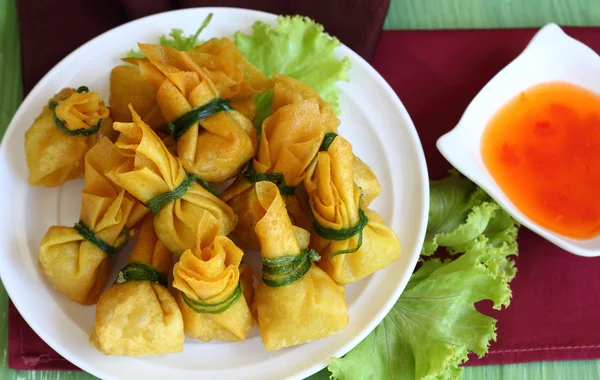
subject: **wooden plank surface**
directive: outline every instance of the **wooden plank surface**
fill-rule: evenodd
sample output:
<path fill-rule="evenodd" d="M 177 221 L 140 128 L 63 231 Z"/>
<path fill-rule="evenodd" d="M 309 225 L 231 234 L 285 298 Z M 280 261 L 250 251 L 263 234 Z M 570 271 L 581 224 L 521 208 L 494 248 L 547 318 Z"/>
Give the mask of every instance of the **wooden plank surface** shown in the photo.
<path fill-rule="evenodd" d="M 482 28 L 536 27 L 551 22 L 567 25 L 586 26 L 594 26 L 600 24 L 600 1 L 596 0 L 392 0 L 384 28 L 389 29 L 449 29 Z"/>

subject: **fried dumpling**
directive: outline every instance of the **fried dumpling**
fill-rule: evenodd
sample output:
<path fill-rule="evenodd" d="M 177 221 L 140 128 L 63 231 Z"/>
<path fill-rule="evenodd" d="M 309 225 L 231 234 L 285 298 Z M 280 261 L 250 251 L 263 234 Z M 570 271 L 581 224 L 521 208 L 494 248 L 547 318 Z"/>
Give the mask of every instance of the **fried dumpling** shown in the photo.
<path fill-rule="evenodd" d="M 320 111 L 320 119 L 326 133 L 332 132 L 337 133 L 340 122 L 330 104 L 324 101 L 314 89 L 306 83 L 296 79 L 280 74 L 273 74 L 274 94 L 272 106 L 273 112 L 286 105 L 302 102 L 309 99 L 315 99 L 318 103 Z"/>
<path fill-rule="evenodd" d="M 235 196 L 229 200 L 228 204 L 234 211 L 238 217 L 236 227 L 232 233 L 239 245 L 245 249 L 260 249 L 260 244 L 254 229 L 261 216 L 259 212 L 260 206 L 255 187 L 249 184 L 244 184 L 244 188 L 247 186 L 252 186 L 245 190 L 240 194 Z M 311 219 L 308 213 L 302 207 L 296 194 L 289 194 L 291 195 L 282 194 L 283 199 L 289 216 L 294 225 L 305 229 L 309 229 L 311 225 Z"/>
<path fill-rule="evenodd" d="M 121 65 L 116 67 L 111 71 L 110 78 L 110 110 L 114 121 L 121 122 L 132 122 L 132 117 L 129 108 L 130 103 L 136 111 L 147 125 L 154 129 L 167 126 L 156 100 L 156 89 L 149 84 L 141 75 L 138 67 L 133 65 Z"/>
<path fill-rule="evenodd" d="M 331 106 L 322 99 L 314 89 L 304 82 L 283 75 L 275 74 L 273 77 L 275 91 L 278 96 L 274 97 L 272 107 L 274 111 L 285 105 L 301 102 L 307 99 L 317 99 L 320 108 L 321 116 L 321 120 L 326 134 L 331 133 L 337 133 L 338 127 L 340 122 Z M 370 167 L 359 158 L 355 156 L 354 165 L 354 179 L 358 186 L 362 189 L 363 195 L 361 201 L 363 205 L 368 206 L 380 193 L 380 183 Z"/>
<path fill-rule="evenodd" d="M 169 125 L 170 130 L 177 143 L 177 151 L 186 171 L 196 175 L 205 181 L 219 183 L 233 177 L 241 171 L 249 159 L 254 156 L 257 145 L 257 136 L 252 122 L 222 99 L 217 88 L 210 78 L 208 70 L 197 65 L 188 53 L 162 46 L 139 44 L 140 48 L 147 58 L 128 60 L 139 66 L 142 77 L 157 89 L 156 99 L 162 113 Z"/>
<path fill-rule="evenodd" d="M 67 88 L 62 90 L 52 98 L 32 125 L 25 133 L 25 150 L 26 160 L 29 170 L 28 182 L 32 185 L 39 186 L 58 186 L 70 180 L 83 177 L 84 171 L 84 156 L 104 134 L 111 139 L 115 137 L 109 110 L 97 93 L 88 91 L 82 87 L 78 93 L 75 89 Z"/>
<path fill-rule="evenodd" d="M 222 97 L 226 99 L 249 98 L 256 94 L 263 93 L 272 87 L 272 83 L 265 74 L 245 59 L 243 55 L 229 38 L 214 38 L 192 49 L 188 52 L 194 62 L 208 71 L 208 76 L 216 86 Z"/>
<path fill-rule="evenodd" d="M 106 355 L 145 356 L 181 352 L 185 340 L 182 316 L 176 301 L 168 289 L 168 275 L 172 267 L 173 256 L 155 234 L 153 223 L 153 217 L 150 213 L 143 220 L 137 240 L 126 267 L 120 272 L 116 282 L 103 293 L 96 306 L 95 320 L 90 337 L 91 343 Z"/>
<path fill-rule="evenodd" d="M 183 316 L 185 332 L 188 336 L 204 341 L 218 340 L 235 341 L 244 340 L 254 324 L 247 298 L 252 296 L 252 277 L 249 266 L 244 267 L 245 276 L 242 276 L 240 267 L 244 252 L 234 244 L 229 238 L 219 235 L 219 226 L 217 220 L 211 215 L 206 213 L 199 227 L 196 247 L 185 251 L 173 271 L 174 278 L 173 287 L 180 291 L 177 298 Z"/>
<path fill-rule="evenodd" d="M 400 245 L 396 234 L 384 224 L 380 216 L 369 209 L 361 207 L 360 202 L 361 191 L 354 181 L 354 157 L 350 143 L 338 135 L 326 151 L 319 152 L 317 158 L 309 170 L 304 182 L 314 220 L 314 233 L 311 237 L 311 247 L 317 250 L 321 255 L 320 267 L 324 270 L 339 284 L 348 284 L 359 280 L 386 266 L 397 259 L 400 254 Z"/>
<path fill-rule="evenodd" d="M 324 137 L 324 128 L 320 121 L 320 112 L 318 102 L 315 98 L 281 107 L 264 121 L 261 134 L 261 141 L 257 157 L 252 162 L 252 171 L 260 175 L 267 174 L 277 181 L 284 195 L 284 200 L 296 225 L 307 228 L 308 219 L 301 213 L 293 188 L 301 183 L 311 162 L 316 155 Z M 256 192 L 246 172 L 246 177 L 240 177 L 221 195 L 221 199 L 226 200 L 238 216 L 238 225 L 232 234 L 236 237 L 245 248 L 259 248 L 258 241 L 255 235 L 254 228 L 259 217 L 256 213 L 258 202 Z M 278 93 L 274 92 L 274 99 L 278 98 Z"/>
<path fill-rule="evenodd" d="M 307 249 L 309 239 L 308 232 L 292 225 L 277 186 L 270 182 L 260 182 L 255 185 L 257 194 L 261 207 L 261 218 L 256 226 L 256 233 L 260 241 L 263 264 L 263 278 L 256 291 L 255 305 L 260 333 L 267 350 L 274 350 L 319 339 L 343 329 L 348 324 L 348 313 L 343 286 L 337 284 L 322 270 L 311 262 L 319 259 L 317 253 Z"/>
<path fill-rule="evenodd" d="M 155 216 L 154 224 L 157 235 L 170 251 L 179 255 L 185 250 L 195 246 L 198 226 L 205 213 L 211 214 L 218 221 L 221 235 L 228 235 L 235 228 L 236 216 L 228 205 L 197 182 L 195 177 L 184 170 L 180 160 L 171 154 L 153 130 L 148 127 L 132 109 L 133 123 L 114 123 L 114 128 L 122 133 L 115 145 L 122 155 L 134 158 L 124 165 L 109 173 L 112 178 L 137 199 L 148 205 Z"/>
<path fill-rule="evenodd" d="M 112 168 L 122 164 L 127 159 L 117 153 L 113 145 L 107 138 L 104 138 L 89 151 L 85 158 L 85 185 L 82 196 L 80 221 L 75 227 L 53 226 L 49 228 L 42 240 L 39 250 L 39 265 L 43 274 L 54 287 L 72 300 L 81 304 L 95 304 L 106 282 L 112 266 L 110 258 L 127 239 L 129 235 L 127 229 L 132 227 L 147 213 L 148 209 L 107 178 L 105 173 Z"/>

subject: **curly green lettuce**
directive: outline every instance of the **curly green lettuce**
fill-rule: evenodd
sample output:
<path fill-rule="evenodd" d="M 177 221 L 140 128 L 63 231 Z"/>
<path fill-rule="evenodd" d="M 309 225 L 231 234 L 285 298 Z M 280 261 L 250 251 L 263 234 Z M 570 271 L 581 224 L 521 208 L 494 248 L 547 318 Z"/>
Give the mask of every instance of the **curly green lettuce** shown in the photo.
<path fill-rule="evenodd" d="M 491 300 L 496 309 L 509 306 L 511 295 L 509 284 L 516 272 L 511 255 L 517 255 L 517 223 L 484 192 L 468 180 L 453 172 L 447 179 L 431 182 L 431 195 L 429 221 L 423 252 L 424 260 L 412 276 L 405 290 L 388 315 L 359 345 L 343 357 L 333 359 L 328 368 L 332 379 L 378 378 L 408 380 L 417 379 L 457 379 L 464 371 L 459 365 L 467 360 L 470 351 L 482 356 L 487 352 L 490 341 L 496 338 L 494 319 L 477 311 L 474 304 L 483 300 Z M 450 253 L 450 258 L 430 257 L 441 245 Z"/>
<path fill-rule="evenodd" d="M 349 81 L 348 72 L 350 68 L 350 60 L 346 57 L 339 59 L 334 49 L 340 45 L 339 40 L 325 33 L 322 25 L 316 23 L 307 17 L 295 16 L 279 16 L 275 26 L 261 22 L 257 22 L 253 25 L 251 34 L 247 35 L 236 31 L 234 38 L 237 47 L 248 60 L 268 76 L 277 73 L 292 77 L 305 82 L 312 86 L 324 100 L 331 104 L 335 111 L 339 114 L 339 88 L 335 85 L 339 80 Z M 260 127 L 264 119 L 271 113 L 272 91 L 256 96 L 257 112 L 254 125 Z"/>

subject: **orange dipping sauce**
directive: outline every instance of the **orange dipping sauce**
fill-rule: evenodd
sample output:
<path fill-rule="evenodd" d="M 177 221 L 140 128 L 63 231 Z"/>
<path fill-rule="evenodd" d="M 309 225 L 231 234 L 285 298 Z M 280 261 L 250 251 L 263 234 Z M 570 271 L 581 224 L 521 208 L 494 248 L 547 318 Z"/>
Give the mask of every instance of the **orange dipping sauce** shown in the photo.
<path fill-rule="evenodd" d="M 561 235 L 579 239 L 587 239 L 600 235 L 600 95 L 575 85 L 561 82 L 547 82 L 529 88 L 502 107 L 489 123 L 482 137 L 482 157 L 486 166 L 498 185 L 517 208 L 534 222 Z"/>

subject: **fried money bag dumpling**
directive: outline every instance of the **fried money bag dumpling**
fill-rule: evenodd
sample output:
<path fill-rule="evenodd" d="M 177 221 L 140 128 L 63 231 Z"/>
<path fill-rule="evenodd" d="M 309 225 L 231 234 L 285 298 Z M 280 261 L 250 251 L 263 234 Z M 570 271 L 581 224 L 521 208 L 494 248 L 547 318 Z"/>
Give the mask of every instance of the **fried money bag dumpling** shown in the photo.
<path fill-rule="evenodd" d="M 147 213 L 148 209 L 107 177 L 106 172 L 124 163 L 128 159 L 118 154 L 112 142 L 105 137 L 88 152 L 85 158 L 85 185 L 82 195 L 80 221 L 73 227 L 51 226 L 41 241 L 39 252 L 39 265 L 43 274 L 54 287 L 72 300 L 81 304 L 92 304 L 96 303 L 111 271 L 112 265 L 111 258 L 128 239 L 130 230 Z"/>
<path fill-rule="evenodd" d="M 179 352 L 183 350 L 184 339 L 183 320 L 177 302 L 168 289 L 168 275 L 172 267 L 173 256 L 155 234 L 152 215 L 147 215 L 143 220 L 137 240 L 126 267 L 121 270 L 115 283 L 104 292 L 97 303 L 94 325 L 90 337 L 90 342 L 106 355 L 145 356 Z"/>
<path fill-rule="evenodd" d="M 274 111 L 285 105 L 301 102 L 307 99 L 317 99 L 321 113 L 321 121 L 325 130 L 324 142 L 326 145 L 328 139 L 332 139 L 337 133 L 339 121 L 332 108 L 328 103 L 324 102 L 315 90 L 307 84 L 301 81 L 282 75 L 275 74 L 273 77 L 275 92 L 278 96 L 274 97 L 272 106 Z M 354 158 L 354 180 L 363 192 L 362 203 L 367 207 L 379 194 L 381 189 L 379 181 L 369 166 L 356 156 Z"/>
<path fill-rule="evenodd" d="M 247 264 L 241 264 L 243 253 L 228 237 L 218 235 L 219 226 L 215 218 L 207 212 L 199 226 L 196 247 L 185 251 L 173 269 L 174 279 L 173 286 L 180 291 L 177 297 L 183 316 L 185 331 L 188 336 L 205 341 L 216 340 L 237 341 L 244 340 L 254 324 L 252 315 L 248 305 L 251 301 L 243 295 L 250 297 L 252 292 L 252 276 Z M 245 275 L 241 274 L 241 265 L 247 265 L 244 269 Z"/>
<path fill-rule="evenodd" d="M 348 313 L 343 286 L 335 283 L 328 274 L 312 263 L 319 258 L 315 251 L 307 249 L 309 238 L 308 232 L 292 225 L 277 186 L 270 182 L 260 182 L 255 185 L 258 198 L 262 208 L 261 217 L 256 226 L 256 233 L 260 242 L 263 267 L 263 276 L 256 292 L 255 305 L 260 333 L 267 350 L 274 350 L 319 339 L 343 329 L 348 324 Z"/>
<path fill-rule="evenodd" d="M 172 155 L 158 136 L 140 118 L 132 109 L 133 123 L 114 123 L 114 128 L 122 133 L 115 144 L 122 155 L 134 158 L 108 174 L 132 195 L 147 205 L 155 216 L 154 224 L 157 235 L 170 251 L 178 255 L 188 248 L 195 246 L 198 226 L 206 212 L 217 218 L 220 228 L 220 234 L 228 235 L 236 225 L 236 216 L 228 205 L 213 194 L 199 182 L 197 177 L 185 171 L 180 160 Z"/>
<path fill-rule="evenodd" d="M 29 170 L 28 182 L 32 185 L 39 186 L 58 186 L 70 180 L 83 177 L 84 171 L 84 159 L 85 155 L 103 135 L 114 139 L 116 134 L 112 129 L 112 123 L 109 110 L 96 92 L 88 92 L 86 87 L 80 87 L 80 92 L 70 88 L 64 89 L 54 96 L 50 100 L 33 124 L 25 133 L 25 150 L 26 160 Z"/>
<path fill-rule="evenodd" d="M 305 177 L 307 169 L 317 153 L 324 137 L 324 128 L 321 122 L 321 114 L 317 98 L 312 98 L 303 101 L 283 106 L 265 120 L 262 127 L 260 144 L 257 157 L 253 160 L 247 172 L 241 177 L 221 195 L 221 199 L 226 200 L 238 216 L 238 224 L 233 234 L 245 248 L 259 248 L 254 228 L 259 217 L 256 212 L 257 196 L 253 183 L 263 180 L 269 180 L 277 183 L 279 187 L 294 223 L 302 227 L 308 228 L 308 220 L 302 211 L 293 189 L 300 184 Z M 276 87 L 273 100 L 278 99 L 279 94 Z"/>
<path fill-rule="evenodd" d="M 326 151 L 320 151 L 304 181 L 305 188 L 309 197 L 309 201 L 314 220 L 314 233 L 311 237 L 311 246 L 321 254 L 319 265 L 325 271 L 338 283 L 347 284 L 357 281 L 385 267 L 400 256 L 400 245 L 396 234 L 384 224 L 380 216 L 374 212 L 360 205 L 360 188 L 354 183 L 354 157 L 350 143 L 338 135 L 331 143 Z"/>
<path fill-rule="evenodd" d="M 162 46 L 139 44 L 140 48 L 147 58 L 127 60 L 138 65 L 142 77 L 157 90 L 156 99 L 163 115 L 169 125 L 169 131 L 177 142 L 177 151 L 186 171 L 210 182 L 222 182 L 233 177 L 240 172 L 250 158 L 254 156 L 257 144 L 256 132 L 251 121 L 234 109 L 219 93 L 217 88 L 209 77 L 208 70 L 197 65 L 188 53 Z"/>

